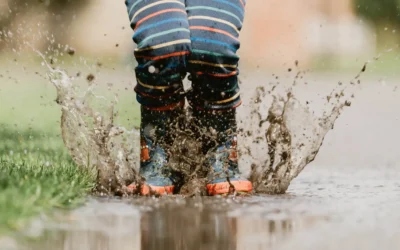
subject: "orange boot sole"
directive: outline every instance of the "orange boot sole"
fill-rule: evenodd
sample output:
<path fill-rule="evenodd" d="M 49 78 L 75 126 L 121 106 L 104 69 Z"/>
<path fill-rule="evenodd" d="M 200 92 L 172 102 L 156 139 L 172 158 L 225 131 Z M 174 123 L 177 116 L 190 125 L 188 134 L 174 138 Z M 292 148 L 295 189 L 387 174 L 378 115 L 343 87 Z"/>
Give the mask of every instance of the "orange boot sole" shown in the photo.
<path fill-rule="evenodd" d="M 252 184 L 250 181 L 246 180 L 235 180 L 230 182 L 227 182 L 229 181 L 212 184 L 207 184 L 207 188 L 208 194 L 212 196 L 215 195 L 223 195 L 233 193 L 233 191 L 237 192 L 238 193 L 250 193 L 252 190 Z"/>
<path fill-rule="evenodd" d="M 146 196 L 147 195 L 155 194 L 158 195 L 162 195 L 173 194 L 174 188 L 174 186 L 154 186 L 146 184 L 145 183 L 142 187 L 141 185 L 140 195 Z M 132 184 L 128 186 L 128 189 L 134 192 L 137 191 L 137 186 L 134 184 Z"/>

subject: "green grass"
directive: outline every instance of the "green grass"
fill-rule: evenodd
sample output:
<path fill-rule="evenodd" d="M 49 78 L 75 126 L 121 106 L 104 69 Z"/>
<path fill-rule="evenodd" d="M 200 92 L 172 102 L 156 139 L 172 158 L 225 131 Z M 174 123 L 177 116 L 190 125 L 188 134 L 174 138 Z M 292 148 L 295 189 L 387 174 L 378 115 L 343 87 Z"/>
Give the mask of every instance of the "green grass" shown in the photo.
<path fill-rule="evenodd" d="M 60 118 L 60 110 L 54 102 L 55 92 L 52 86 L 42 79 L 18 72 L 10 72 L 9 76 L 17 78 L 16 82 L 5 75 L 0 81 L 0 199 L 0 236 L 13 231 L 19 231 L 29 225 L 30 219 L 43 213 L 51 212 L 53 208 L 67 209 L 77 206 L 82 203 L 94 187 L 95 179 L 90 172 L 75 165 L 64 147 L 60 134 L 59 122 Z"/>
<path fill-rule="evenodd" d="M 75 165 L 64 146 L 61 136 L 60 120 L 61 114 L 60 107 L 55 103 L 56 95 L 55 87 L 40 75 L 45 75 L 45 70 L 38 65 L 29 63 L 17 65 L 5 62 L 0 68 L 0 112 L 0 235 L 23 229 L 27 226 L 32 218 L 44 213 L 51 213 L 54 208 L 67 209 L 76 207 L 83 203 L 95 186 L 95 178 L 89 171 Z M 80 71 L 83 77 L 76 83 L 85 88 L 86 84 L 85 74 L 94 73 L 102 86 L 107 86 L 108 81 L 116 84 L 109 92 L 106 87 L 99 91 L 112 100 L 112 96 L 117 92 L 119 100 L 117 107 L 119 114 L 117 122 L 129 128 L 138 125 L 139 121 L 138 117 L 139 111 L 134 92 L 130 85 L 131 73 L 120 69 L 116 72 L 103 70 L 99 72 L 91 68 L 76 67 L 70 70 L 70 74 Z"/>
<path fill-rule="evenodd" d="M 0 126 L 0 137 L 1 141 L 0 148 L 0 234 L 6 233 L 12 230 L 21 230 L 28 224 L 30 219 L 44 212 L 48 212 L 53 208 L 70 208 L 81 204 L 94 187 L 94 177 L 90 172 L 75 165 L 64 150 L 62 143 L 57 136 L 43 136 L 39 132 L 34 130 L 18 131 L 14 128 L 10 128 L 6 126 Z"/>

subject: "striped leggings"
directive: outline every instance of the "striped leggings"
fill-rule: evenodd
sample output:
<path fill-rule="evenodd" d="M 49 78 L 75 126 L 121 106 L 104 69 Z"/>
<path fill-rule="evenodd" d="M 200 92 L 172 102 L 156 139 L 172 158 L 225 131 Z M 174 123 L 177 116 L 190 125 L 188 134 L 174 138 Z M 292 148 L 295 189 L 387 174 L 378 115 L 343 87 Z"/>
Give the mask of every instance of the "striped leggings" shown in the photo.
<path fill-rule="evenodd" d="M 239 58 L 236 53 L 240 46 L 238 37 L 241 29 L 244 16 L 244 0 L 126 0 L 131 26 L 134 31 L 133 39 L 137 46 L 134 52 L 138 65 L 135 70 L 137 81 L 135 89 L 139 103 L 151 109 L 160 110 L 167 110 L 183 103 L 185 96 L 182 81 L 188 72 L 192 87 L 187 96 L 189 102 L 195 109 L 229 109 L 237 107 L 241 104 L 238 82 L 238 64 Z"/>

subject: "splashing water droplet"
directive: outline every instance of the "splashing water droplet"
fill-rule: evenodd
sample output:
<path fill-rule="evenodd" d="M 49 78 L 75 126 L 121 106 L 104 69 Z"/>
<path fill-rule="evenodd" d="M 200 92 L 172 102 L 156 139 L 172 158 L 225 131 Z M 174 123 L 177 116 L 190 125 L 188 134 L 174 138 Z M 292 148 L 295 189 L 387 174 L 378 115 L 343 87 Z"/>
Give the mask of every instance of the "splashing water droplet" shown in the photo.
<path fill-rule="evenodd" d="M 284 193 L 293 179 L 302 171 L 307 164 L 313 161 L 321 146 L 325 136 L 334 124 L 345 104 L 338 101 L 343 95 L 339 95 L 336 102 L 330 112 L 326 112 L 320 117 L 315 116 L 307 107 L 302 106 L 290 91 L 285 97 L 275 96 L 271 106 L 267 110 L 263 105 L 263 101 L 269 93 L 274 92 L 275 84 L 269 92 L 262 87 L 256 89 L 253 99 L 250 103 L 251 111 L 248 119 L 242 119 L 239 136 L 240 166 L 253 183 L 256 192 L 267 193 Z M 62 111 L 61 123 L 62 137 L 66 146 L 75 162 L 80 166 L 92 169 L 97 176 L 99 193 L 110 194 L 120 194 L 127 191 L 126 186 L 134 182 L 141 184 L 142 178 L 138 175 L 139 161 L 139 131 L 135 129 L 129 130 L 114 123 L 115 116 L 114 107 L 116 100 L 111 101 L 101 96 L 96 96 L 93 91 L 97 84 L 90 84 L 83 94 L 79 94 L 74 85 L 73 80 L 62 70 L 50 66 L 46 61 L 44 56 L 38 51 L 43 60 L 42 64 L 48 68 L 48 77 L 57 90 L 57 102 L 60 106 Z M 170 156 L 168 165 L 173 169 L 182 173 L 184 182 L 180 192 L 184 194 L 204 194 L 205 176 L 204 162 L 208 155 L 204 156 L 197 135 L 189 124 L 193 124 L 190 109 L 185 109 L 180 119 L 180 124 L 187 124 L 183 127 L 178 124 L 169 124 L 175 127 L 176 138 L 168 151 Z M 214 138 L 218 135 L 213 128 L 197 128 L 201 134 L 207 133 L 210 138 Z M 106 105 L 106 110 L 100 110 L 91 105 L 91 99 L 99 100 Z M 157 68 L 149 67 L 149 72 L 155 72 Z"/>

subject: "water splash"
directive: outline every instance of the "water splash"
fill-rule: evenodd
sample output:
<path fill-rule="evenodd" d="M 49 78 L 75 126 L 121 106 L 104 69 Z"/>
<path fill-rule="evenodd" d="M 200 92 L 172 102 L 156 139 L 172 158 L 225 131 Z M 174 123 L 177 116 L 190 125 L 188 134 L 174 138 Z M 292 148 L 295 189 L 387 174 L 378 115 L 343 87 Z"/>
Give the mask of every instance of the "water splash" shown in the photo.
<path fill-rule="evenodd" d="M 342 90 L 333 90 L 327 99 L 328 109 L 319 118 L 310 109 L 302 105 L 292 93 L 292 88 L 284 91 L 288 94 L 281 96 L 275 93 L 278 82 L 267 92 L 264 87 L 257 87 L 252 100 L 250 116 L 240 124 L 239 149 L 241 155 L 240 168 L 249 168 L 248 176 L 253 183 L 256 192 L 261 193 L 279 194 L 286 192 L 292 180 L 299 175 L 306 165 L 314 160 L 323 142 L 325 136 L 333 126 L 336 120 L 345 106 L 349 106 L 349 102 L 341 101 L 344 96 L 343 92 L 349 86 L 340 86 Z M 133 182 L 142 185 L 142 178 L 138 175 L 139 161 L 139 133 L 138 129 L 129 130 L 114 123 L 116 113 L 113 108 L 118 100 L 110 101 L 104 97 L 95 95 L 94 90 L 96 86 L 92 79 L 84 93 L 80 95 L 73 83 L 73 79 L 63 70 L 51 67 L 46 61 L 44 56 L 40 54 L 48 71 L 48 77 L 57 90 L 57 102 L 61 107 L 62 113 L 61 122 L 62 136 L 65 144 L 75 162 L 80 166 L 91 168 L 98 174 L 98 190 L 100 194 L 129 194 L 126 186 Z M 169 158 L 169 167 L 181 173 L 183 178 L 183 184 L 179 188 L 181 194 L 188 195 L 205 195 L 206 171 L 203 163 L 206 157 L 201 153 L 201 145 L 196 139 L 196 133 L 193 128 L 193 120 L 190 110 L 186 108 L 179 124 L 189 124 L 185 126 L 176 126 L 176 138 L 168 150 Z M 270 99 L 272 95 L 273 102 L 267 110 L 263 105 L 263 100 Z M 100 99 L 106 108 L 102 110 L 92 104 Z M 291 87 L 297 85 L 295 80 Z"/>
<path fill-rule="evenodd" d="M 255 134 L 254 126 L 245 131 L 246 134 L 252 134 L 257 140 L 256 142 L 258 150 L 256 156 L 248 146 L 249 137 L 242 136 L 245 142 L 241 144 L 243 148 L 241 150 L 242 154 L 251 156 L 252 160 L 250 179 L 253 183 L 256 192 L 260 193 L 279 194 L 285 193 L 288 188 L 290 183 L 308 164 L 314 160 L 322 144 L 326 134 L 332 129 L 335 122 L 343 108 L 348 105 L 347 101 L 343 103 L 339 102 L 333 107 L 329 113 L 325 111 L 323 117 L 318 117 L 311 112 L 310 109 L 301 105 L 300 101 L 295 98 L 290 91 L 285 98 L 281 97 L 273 96 L 273 100 L 268 112 L 266 120 L 262 120 L 263 114 L 260 114 L 260 105 L 256 101 L 252 107 L 252 114 L 258 114 L 253 116 L 252 124 L 258 124 L 261 128 L 264 122 L 268 123 L 267 129 L 259 129 Z M 260 86 L 254 99 L 265 99 L 266 95 L 265 89 Z M 264 150 L 264 154 L 259 153 L 259 149 Z M 264 155 L 265 157 L 260 159 L 259 155 Z"/>
<path fill-rule="evenodd" d="M 43 58 L 43 64 L 47 67 L 48 71 L 47 76 L 58 92 L 56 101 L 61 108 L 62 113 L 61 120 L 62 137 L 65 145 L 76 164 L 80 166 L 89 168 L 93 170 L 97 176 L 98 185 L 96 190 L 101 194 L 121 194 L 126 193 L 126 186 L 138 180 L 137 169 L 138 171 L 138 157 L 139 153 L 138 142 L 139 133 L 137 129 L 128 130 L 123 127 L 115 125 L 114 121 L 116 114 L 114 107 L 115 102 L 111 102 L 104 97 L 95 95 L 94 90 L 96 85 L 90 81 L 89 88 L 81 95 L 73 83 L 73 79 L 64 71 L 58 68 L 54 68 L 48 64 L 44 56 L 40 52 L 36 52 Z M 95 100 L 100 100 L 106 106 L 105 110 L 98 109 L 93 104 Z"/>

